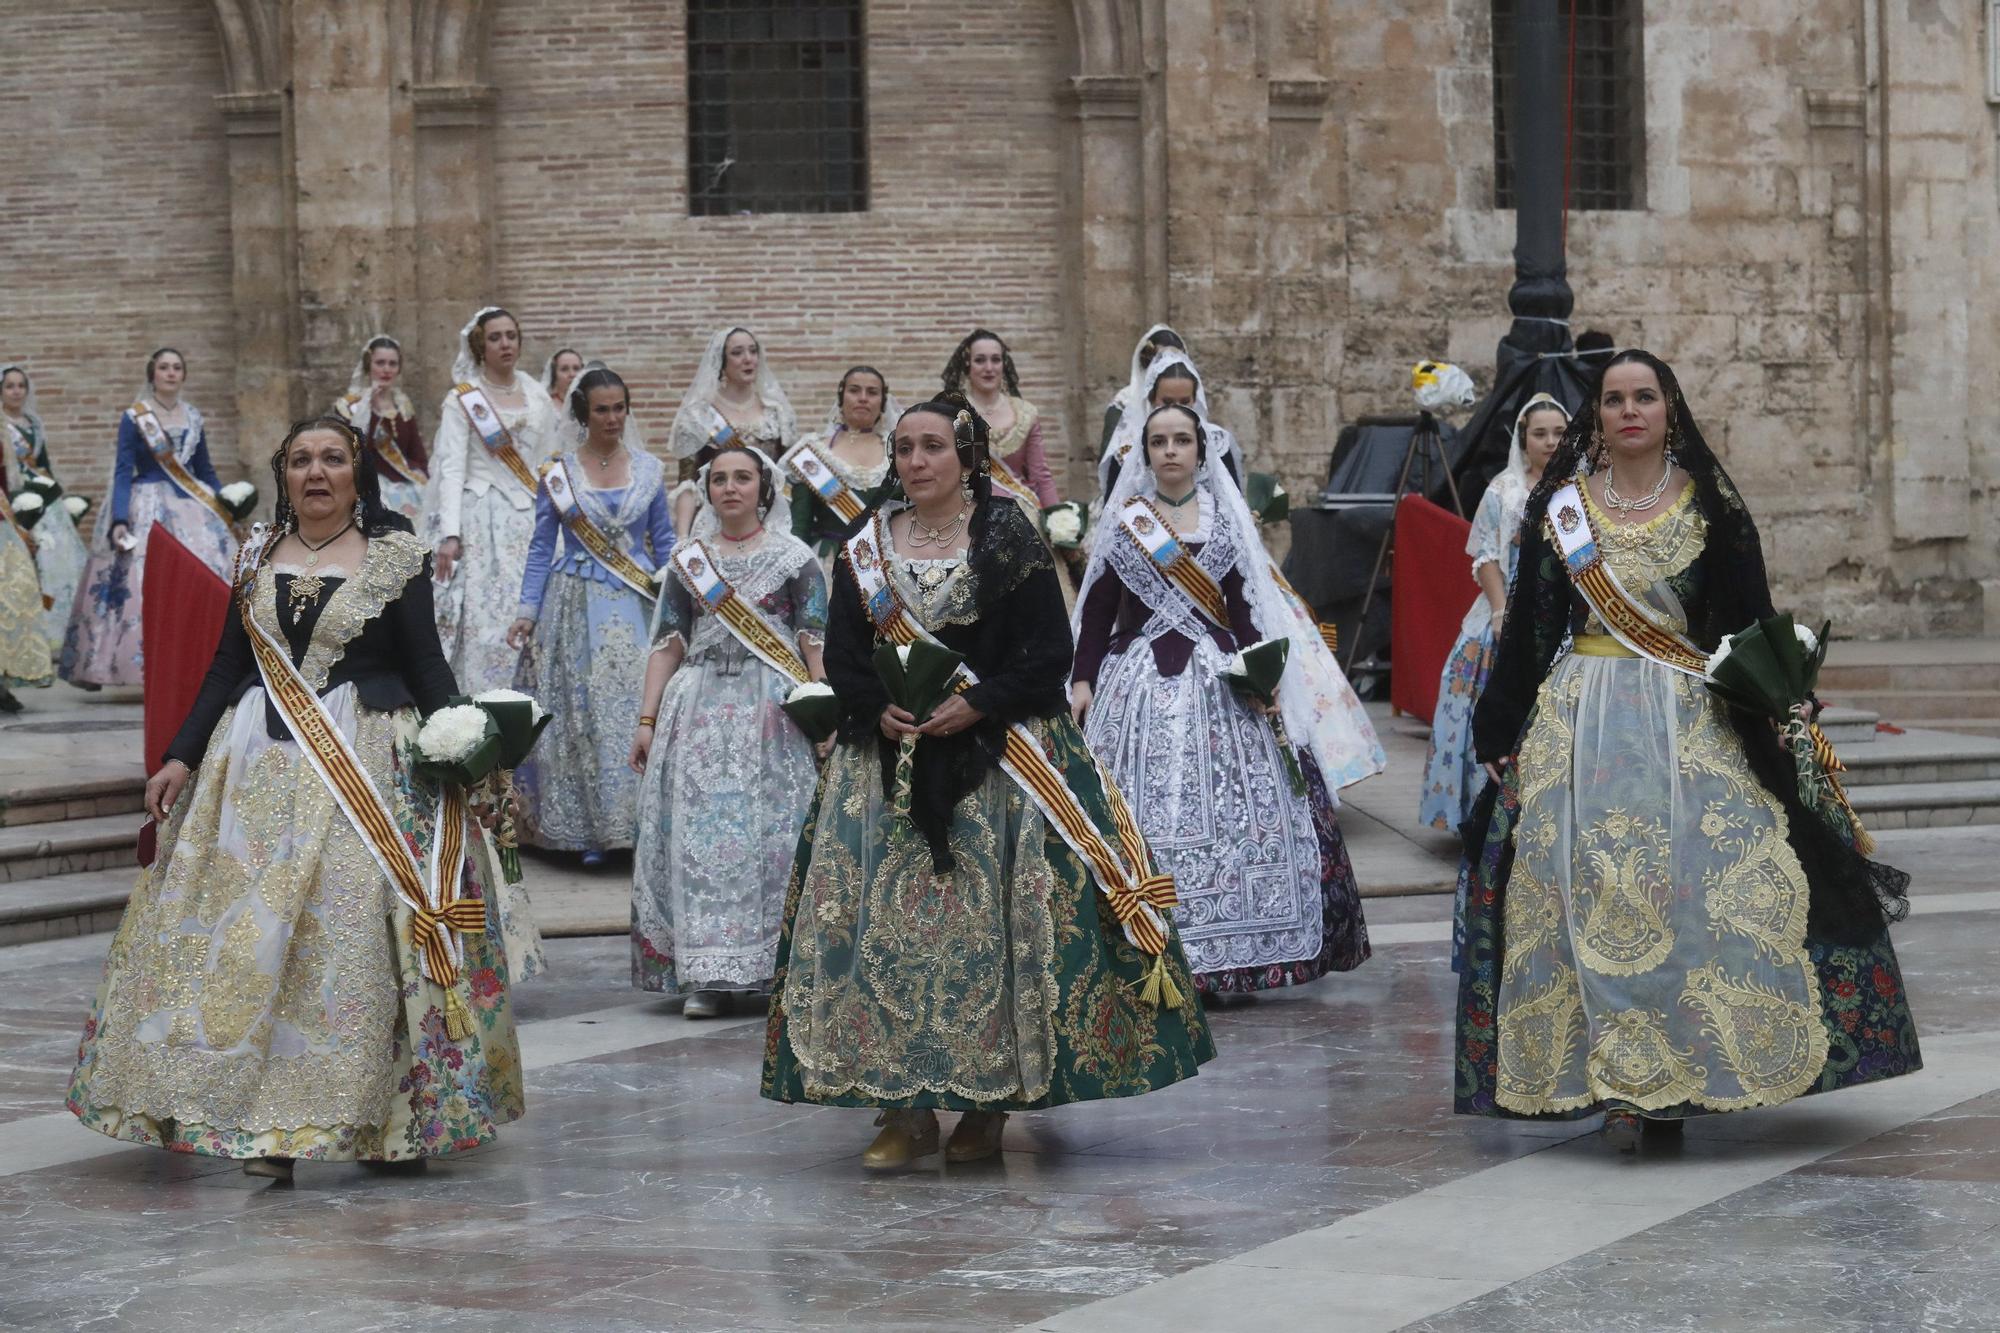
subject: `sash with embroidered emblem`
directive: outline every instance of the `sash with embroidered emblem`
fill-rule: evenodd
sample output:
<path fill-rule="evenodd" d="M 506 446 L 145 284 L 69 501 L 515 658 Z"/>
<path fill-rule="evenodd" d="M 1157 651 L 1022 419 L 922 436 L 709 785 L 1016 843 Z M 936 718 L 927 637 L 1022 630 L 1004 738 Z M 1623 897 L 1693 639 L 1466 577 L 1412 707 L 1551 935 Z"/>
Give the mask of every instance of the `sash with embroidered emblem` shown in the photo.
<path fill-rule="evenodd" d="M 796 684 L 806 684 L 810 678 L 808 668 L 787 639 L 758 610 L 739 595 L 722 574 L 716 560 L 701 541 L 691 539 L 675 546 L 669 561 L 691 595 L 713 613 L 752 654 Z"/>
<path fill-rule="evenodd" d="M 1117 512 L 1116 519 L 1121 529 L 1151 561 L 1165 579 L 1186 594 L 1203 616 L 1222 629 L 1233 631 L 1225 595 L 1216 580 L 1196 562 L 1179 540 L 1173 529 L 1144 497 L 1133 497 Z"/>
<path fill-rule="evenodd" d="M 473 429 L 491 455 L 532 495 L 537 488 L 537 479 L 517 448 L 499 413 L 483 390 L 468 382 L 460 382 L 454 389 Z"/>
<path fill-rule="evenodd" d="M 650 602 L 657 597 L 654 577 L 598 527 L 585 511 L 577 498 L 564 460 L 559 458 L 543 466 L 542 479 L 558 516 L 567 530 L 602 567 Z"/>
<path fill-rule="evenodd" d="M 1145 953 L 1158 959 L 1165 953 L 1171 930 L 1171 910 L 1177 901 L 1172 876 L 1158 871 L 1126 802 L 1110 776 L 1099 764 L 1096 772 L 1112 813 L 1119 846 L 1115 849 L 1092 820 L 1043 745 L 1023 723 L 1008 725 L 999 764 L 1089 868 L 1128 940 Z M 884 516 L 878 511 L 874 519 L 846 542 L 847 563 L 862 602 L 880 637 L 902 646 L 921 638 L 939 644 L 936 636 L 909 611 L 888 577 L 885 562 L 891 550 Z M 970 665 L 961 665 L 953 688 L 960 693 L 978 683 Z"/>
<path fill-rule="evenodd" d="M 486 909 L 483 900 L 458 896 L 465 856 L 466 797 L 462 788 L 447 783 L 441 791 L 435 814 L 436 839 L 427 863 L 421 865 L 346 737 L 341 733 L 323 703 L 292 662 L 287 647 L 253 615 L 251 591 L 261 561 L 276 544 L 272 532 L 259 524 L 239 559 L 237 572 L 240 612 L 267 695 L 283 717 L 304 754 L 412 917 L 411 941 L 424 976 L 447 992 L 447 1034 L 456 1040 L 470 1034 L 469 1017 L 454 990 L 463 961 L 463 946 L 457 936 L 486 929 Z"/>
<path fill-rule="evenodd" d="M 0 415 L 0 424 L 6 428 L 13 451 L 25 477 L 53 480 L 52 475 L 37 466 L 34 454 L 34 445 L 25 432 L 11 421 Z"/>
<path fill-rule="evenodd" d="M 374 414 L 371 407 L 366 406 L 366 395 L 349 393 L 343 401 L 349 420 L 358 427 L 362 425 L 361 416 L 365 414 L 372 418 L 375 424 L 372 437 L 367 440 L 368 445 L 403 481 L 415 485 L 427 485 L 427 474 L 410 463 L 396 441 L 393 422 L 395 418 L 382 418 Z"/>
<path fill-rule="evenodd" d="M 852 523 L 865 512 L 866 506 L 834 469 L 829 461 L 810 441 L 802 440 L 783 456 L 780 462 L 784 469 L 810 489 L 844 523 Z"/>
<path fill-rule="evenodd" d="M 214 491 L 190 472 L 179 458 L 173 441 L 154 412 L 142 401 L 134 404 L 130 410 L 132 417 L 156 463 L 184 494 L 206 505 L 228 526 L 233 526 L 236 520 Z"/>
<path fill-rule="evenodd" d="M 1588 508 L 1575 481 L 1558 488 L 1548 502 L 1548 519 L 1571 580 L 1609 634 L 1628 649 L 1649 660 L 1700 680 L 1707 676 L 1707 655 L 1626 589 L 1602 554 L 1588 515 Z"/>

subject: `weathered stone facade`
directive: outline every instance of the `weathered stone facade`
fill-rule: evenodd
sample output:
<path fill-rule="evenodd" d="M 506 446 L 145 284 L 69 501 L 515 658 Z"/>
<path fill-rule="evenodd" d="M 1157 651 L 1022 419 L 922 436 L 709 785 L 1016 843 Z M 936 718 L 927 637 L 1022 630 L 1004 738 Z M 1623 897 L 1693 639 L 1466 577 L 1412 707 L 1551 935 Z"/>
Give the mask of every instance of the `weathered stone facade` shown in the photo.
<path fill-rule="evenodd" d="M 1086 453 L 1139 327 L 1165 317 L 1189 337 L 1210 374 L 1218 414 L 1298 489 L 1312 486 L 1343 419 L 1405 406 L 1410 362 L 1446 354 L 1484 378 L 1506 319 L 1513 214 L 1493 209 L 1489 0 L 887 0 L 867 7 L 872 209 L 859 215 L 689 218 L 681 7 L 586 0 L 556 8 L 519 0 L 96 0 L 11 18 L 0 71 L 15 152 L 0 215 L 0 354 L 32 365 L 66 474 L 86 490 L 102 484 L 112 421 L 151 346 L 183 345 L 223 463 L 256 464 L 286 419 L 330 400 L 364 336 L 388 328 L 408 344 L 414 391 L 427 407 L 441 395 L 456 327 L 483 300 L 503 300 L 525 320 L 531 361 L 568 342 L 625 370 L 657 435 L 709 329 L 724 322 L 757 328 L 805 418 L 817 418 L 847 363 L 874 362 L 903 394 L 929 387 L 957 335 L 977 321 L 1008 335 L 1059 460 Z M 1983 19 L 1971 4 L 1646 0 L 1645 211 L 1572 214 L 1567 235 L 1578 319 L 1667 356 L 1758 514 L 1782 600 L 1872 634 L 2000 632 L 2000 413 L 1973 374 L 2000 361 L 1994 110 L 1985 100 Z"/>

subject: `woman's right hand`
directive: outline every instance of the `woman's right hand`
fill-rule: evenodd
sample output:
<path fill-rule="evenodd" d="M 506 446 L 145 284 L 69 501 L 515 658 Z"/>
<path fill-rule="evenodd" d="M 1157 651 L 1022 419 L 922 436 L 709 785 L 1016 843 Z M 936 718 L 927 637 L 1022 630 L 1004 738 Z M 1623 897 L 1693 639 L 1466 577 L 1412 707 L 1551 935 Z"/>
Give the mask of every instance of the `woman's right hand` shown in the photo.
<path fill-rule="evenodd" d="M 179 759 L 169 759 L 148 781 L 145 788 L 145 809 L 156 822 L 163 823 L 190 776 L 190 768 Z"/>
<path fill-rule="evenodd" d="M 112 523 L 107 532 L 107 536 L 115 552 L 123 552 L 123 543 L 129 535 L 130 530 L 128 524 L 122 521 Z"/>
<path fill-rule="evenodd" d="M 906 736 L 915 736 L 919 729 L 914 716 L 893 703 L 886 706 L 881 715 L 879 726 L 883 735 L 892 741 L 899 742 Z"/>
<path fill-rule="evenodd" d="M 1069 692 L 1073 722 L 1080 725 L 1094 697 L 1094 690 L 1091 683 L 1079 680 L 1072 683 Z"/>
<path fill-rule="evenodd" d="M 655 733 L 654 726 L 642 724 L 637 729 L 628 758 L 628 765 L 635 772 L 643 775 L 646 769 Z"/>
<path fill-rule="evenodd" d="M 1516 756 L 1504 756 L 1498 760 L 1487 762 L 1481 766 L 1496 786 L 1502 784 L 1504 770 L 1513 767 L 1516 761 Z"/>
<path fill-rule="evenodd" d="M 462 543 L 458 537 L 448 537 L 441 542 L 434 553 L 434 580 L 439 583 L 444 583 L 450 580 L 456 564 L 462 555 Z"/>

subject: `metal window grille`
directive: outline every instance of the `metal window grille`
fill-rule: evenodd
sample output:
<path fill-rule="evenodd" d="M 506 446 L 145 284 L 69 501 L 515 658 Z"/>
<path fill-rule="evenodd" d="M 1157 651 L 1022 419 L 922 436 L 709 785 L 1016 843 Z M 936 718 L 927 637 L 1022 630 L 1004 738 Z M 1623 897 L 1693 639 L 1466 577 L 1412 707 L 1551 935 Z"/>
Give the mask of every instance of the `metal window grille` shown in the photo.
<path fill-rule="evenodd" d="M 1574 23 L 1574 89 L 1568 207 L 1572 209 L 1630 210 L 1643 208 L 1644 142 L 1643 18 L 1640 0 L 1563 0 L 1561 31 L 1567 40 L 1572 14 Z M 1514 152 L 1509 122 L 1512 109 L 1516 44 L 1514 22 L 1518 0 L 1492 0 L 1494 103 L 1495 207 L 1515 207 Z M 1570 53 L 1566 48 L 1561 57 L 1566 69 Z"/>
<path fill-rule="evenodd" d="M 862 0 L 687 0 L 689 211 L 696 216 L 784 212 L 822 213 L 864 211 L 868 204 Z"/>

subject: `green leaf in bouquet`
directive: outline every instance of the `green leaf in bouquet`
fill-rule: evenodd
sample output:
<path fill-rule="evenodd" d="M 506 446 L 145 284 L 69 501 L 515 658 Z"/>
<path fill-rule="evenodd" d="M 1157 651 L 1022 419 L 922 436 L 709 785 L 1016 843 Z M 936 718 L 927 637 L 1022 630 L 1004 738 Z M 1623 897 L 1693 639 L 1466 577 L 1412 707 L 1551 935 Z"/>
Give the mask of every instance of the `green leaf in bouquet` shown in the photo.
<path fill-rule="evenodd" d="M 1275 474 L 1252 472 L 1247 475 L 1245 483 L 1245 500 L 1260 522 L 1270 523 L 1285 520 L 1289 515 L 1290 499 Z"/>
<path fill-rule="evenodd" d="M 931 713 L 951 692 L 950 686 L 964 660 L 958 653 L 926 640 L 918 640 L 909 645 L 906 661 L 894 645 L 885 644 L 878 648 L 874 658 L 877 671 L 891 695 L 892 700 L 920 723 L 928 719 Z"/>
<path fill-rule="evenodd" d="M 468 696 L 458 696 L 449 701 L 454 704 L 467 704 L 478 707 L 488 714 L 500 738 L 498 767 L 511 770 L 520 767 L 551 719 L 551 714 L 541 710 L 533 699 L 481 699 Z"/>

